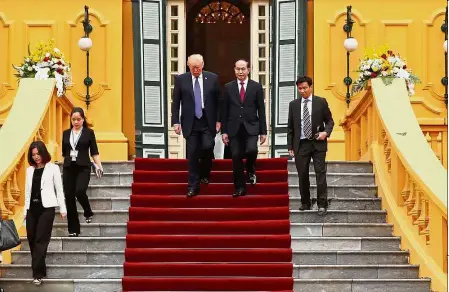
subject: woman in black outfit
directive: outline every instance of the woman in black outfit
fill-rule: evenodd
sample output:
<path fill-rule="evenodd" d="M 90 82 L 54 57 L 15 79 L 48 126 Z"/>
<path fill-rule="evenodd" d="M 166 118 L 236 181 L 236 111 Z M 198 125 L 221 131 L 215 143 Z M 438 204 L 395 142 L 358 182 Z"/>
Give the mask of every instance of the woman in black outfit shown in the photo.
<path fill-rule="evenodd" d="M 60 167 L 50 162 L 51 158 L 43 141 L 36 141 L 31 144 L 28 151 L 28 162 L 31 166 L 26 169 L 25 192 L 25 215 L 27 236 L 32 258 L 33 283 L 39 286 L 42 282 L 42 278 L 46 276 L 46 265 L 45 260 L 48 246 L 50 241 L 55 214 L 55 207 L 59 206 L 62 219 L 66 216 L 66 207 L 64 198 Z"/>
<path fill-rule="evenodd" d="M 89 156 L 89 152 L 93 159 L 95 167 L 102 172 L 101 162 L 94 131 L 88 128 L 83 109 L 78 107 L 72 110 L 71 117 L 71 128 L 63 132 L 62 149 L 62 154 L 64 158 L 63 179 L 65 198 L 66 198 L 68 227 L 69 236 L 74 237 L 80 235 L 80 224 L 77 211 L 76 200 L 80 203 L 84 211 L 84 216 L 87 223 L 91 223 L 93 214 L 86 192 L 90 181 L 91 163 Z"/>

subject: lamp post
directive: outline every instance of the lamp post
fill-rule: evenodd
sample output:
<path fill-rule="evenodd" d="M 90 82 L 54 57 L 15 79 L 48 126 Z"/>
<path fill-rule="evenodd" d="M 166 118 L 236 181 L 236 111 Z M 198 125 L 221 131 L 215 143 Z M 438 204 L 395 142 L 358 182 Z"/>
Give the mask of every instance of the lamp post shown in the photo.
<path fill-rule="evenodd" d="M 345 86 L 346 84 L 347 90 L 345 99 L 347 106 L 348 107 L 349 107 L 350 101 L 350 90 L 349 88 L 352 83 L 352 79 L 349 75 L 349 64 L 350 52 L 351 52 L 357 49 L 358 45 L 358 41 L 354 38 L 351 35 L 352 29 L 354 22 L 352 19 L 352 11 L 351 13 L 352 6 L 347 6 L 347 10 L 346 15 L 347 16 L 345 25 L 343 26 L 343 30 L 347 33 L 347 37 L 344 42 L 344 47 L 347 52 L 346 56 L 347 58 L 347 76 L 343 79 Z"/>
<path fill-rule="evenodd" d="M 91 49 L 92 45 L 92 41 L 89 37 L 89 34 L 92 32 L 93 28 L 89 20 L 89 13 L 88 11 L 89 7 L 85 6 L 83 25 L 85 35 L 80 39 L 78 43 L 79 47 L 81 50 L 86 52 L 86 60 L 87 64 L 86 71 L 87 71 L 86 76 L 84 80 L 84 84 L 86 87 L 86 93 L 85 102 L 88 110 L 90 103 L 89 87 L 93 84 L 93 80 L 92 79 L 89 75 L 89 50 Z"/>
<path fill-rule="evenodd" d="M 448 53 L 447 55 L 448 46 L 447 41 L 448 43 L 448 28 L 447 23 L 448 11 L 448 7 L 446 7 L 445 15 L 445 19 L 444 22 L 441 27 L 442 32 L 445 34 L 445 41 L 443 47 L 444 47 L 445 61 L 445 76 L 443 77 L 441 81 L 445 88 L 444 101 L 447 108 L 448 104 Z"/>

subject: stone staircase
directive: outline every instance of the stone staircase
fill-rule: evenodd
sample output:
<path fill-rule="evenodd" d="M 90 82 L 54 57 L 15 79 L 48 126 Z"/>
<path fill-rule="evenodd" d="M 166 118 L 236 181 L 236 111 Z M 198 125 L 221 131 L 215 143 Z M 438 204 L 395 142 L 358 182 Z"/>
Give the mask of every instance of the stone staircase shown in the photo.
<path fill-rule="evenodd" d="M 362 292 L 367 291 L 430 292 L 430 280 L 418 278 L 419 268 L 408 263 L 409 255 L 407 251 L 400 251 L 400 238 L 392 236 L 392 225 L 386 223 L 386 212 L 381 209 L 381 199 L 376 197 L 376 189 L 371 165 L 366 163 L 328 162 L 328 194 L 332 201 L 328 213 L 325 217 L 318 216 L 315 210 L 302 212 L 297 211 L 300 203 L 296 170 L 294 164 L 289 162 L 289 172 L 292 246 L 294 266 L 295 292 Z M 1 271 L 0 286 L 7 292 L 31 292 L 35 291 L 50 292 L 112 292 L 121 291 L 121 279 L 123 271 L 126 225 L 128 214 L 130 187 L 134 166 L 132 162 L 123 163 L 104 163 L 105 176 L 100 179 L 92 177 L 88 193 L 95 215 L 92 224 L 82 224 L 82 237 L 74 238 L 67 237 L 66 224 L 57 216 L 47 257 L 48 277 L 40 288 L 31 284 L 31 259 L 26 238 L 23 239 L 22 250 L 13 252 L 13 265 L 0 265 Z M 315 177 L 311 173 L 311 185 L 315 184 Z M 312 196 L 316 196 L 314 187 L 312 187 Z M 81 211 L 80 220 L 84 221 Z"/>

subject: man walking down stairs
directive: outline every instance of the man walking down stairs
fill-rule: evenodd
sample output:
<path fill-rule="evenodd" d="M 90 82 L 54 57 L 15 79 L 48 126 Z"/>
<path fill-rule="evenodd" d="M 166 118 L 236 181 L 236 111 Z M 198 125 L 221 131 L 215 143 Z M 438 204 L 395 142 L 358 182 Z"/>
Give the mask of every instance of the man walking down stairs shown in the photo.
<path fill-rule="evenodd" d="M 317 209 L 299 212 L 300 200 L 294 164 L 288 162 L 288 172 L 290 207 L 290 225 L 294 286 L 293 291 L 298 292 L 322 291 L 329 292 L 378 292 L 382 291 L 409 292 L 430 292 L 430 280 L 418 278 L 419 267 L 410 265 L 408 252 L 400 250 L 400 238 L 392 236 L 392 225 L 386 223 L 386 212 L 381 209 L 381 200 L 377 197 L 371 165 L 366 163 L 342 162 L 329 162 L 327 167 L 328 197 L 332 199 L 326 216 L 317 216 Z M 76 238 L 69 238 L 66 233 L 66 223 L 56 221 L 47 257 L 48 277 L 42 287 L 35 287 L 31 282 L 30 256 L 25 238 L 21 250 L 12 252 L 13 265 L 1 265 L 0 286 L 7 292 L 39 291 L 48 292 L 58 291 L 107 292 L 122 291 L 123 265 L 125 261 L 125 247 L 129 206 L 134 167 L 133 161 L 125 163 L 104 163 L 104 177 L 100 179 L 92 177 L 88 193 L 96 216 L 94 222 L 82 226 L 83 234 Z M 311 168 L 311 196 L 316 198 L 315 178 Z M 200 195 L 195 199 L 207 200 Z"/>

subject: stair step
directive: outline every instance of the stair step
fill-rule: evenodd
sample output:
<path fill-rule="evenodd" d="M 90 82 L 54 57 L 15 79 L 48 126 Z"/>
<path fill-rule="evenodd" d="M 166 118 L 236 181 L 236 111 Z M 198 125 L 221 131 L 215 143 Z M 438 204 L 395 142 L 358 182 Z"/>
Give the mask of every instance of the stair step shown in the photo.
<path fill-rule="evenodd" d="M 123 197 L 89 197 L 89 200 L 92 210 L 128 210 L 128 209 L 130 205 L 130 198 L 129 196 L 125 196 Z M 82 210 L 82 209 L 81 205 L 77 202 L 77 206 L 78 210 Z"/>
<path fill-rule="evenodd" d="M 313 251 L 400 251 L 400 237 L 292 237 L 291 245 L 292 249 L 302 251 L 306 250 Z M 50 251 L 122 251 L 126 248 L 125 237 L 53 237 L 50 242 L 48 249 Z M 22 250 L 29 251 L 28 239 L 22 238 Z M 183 236 L 177 235 L 173 238 L 179 238 Z"/>
<path fill-rule="evenodd" d="M 355 185 L 375 185 L 375 178 L 373 173 L 329 173 L 329 171 L 326 175 L 326 180 L 328 185 L 338 186 Z M 289 185 L 293 185 L 298 184 L 298 180 L 299 180 L 297 172 L 289 172 L 288 177 L 288 181 Z M 311 184 L 316 184 L 316 176 L 314 172 L 309 174 Z"/>
<path fill-rule="evenodd" d="M 124 236 L 127 234 L 127 223 L 93 223 L 86 224 L 88 223 L 81 223 L 81 231 L 83 236 L 88 236 L 99 237 L 103 236 L 107 237 Z M 63 237 L 68 235 L 68 230 L 67 223 L 54 223 L 52 231 L 52 237 Z"/>
<path fill-rule="evenodd" d="M 333 198 L 329 207 L 330 210 L 377 210 L 381 209 L 381 198 Z M 91 206 L 92 210 L 128 210 L 130 206 L 130 199 L 129 195 L 124 197 L 90 197 L 89 199 Z M 290 209 L 298 209 L 301 204 L 300 197 L 290 197 Z M 77 202 L 78 210 L 81 210 L 81 206 Z M 316 205 L 313 206 L 316 208 Z"/>
<path fill-rule="evenodd" d="M 103 161 L 102 163 L 103 171 L 106 173 L 128 173 L 133 172 L 135 168 L 134 161 Z M 59 162 L 55 162 L 60 166 L 61 172 L 63 172 L 63 167 L 61 163 Z"/>
<path fill-rule="evenodd" d="M 408 264 L 408 252 L 404 251 L 293 251 L 293 263 L 299 265 L 367 265 Z M 123 264 L 125 259 L 125 251 L 50 251 L 47 253 L 46 264 L 81 265 L 95 264 L 102 265 L 116 265 Z M 13 264 L 31 264 L 31 256 L 29 251 L 13 251 Z M 184 262 L 181 257 L 178 262 Z M 173 262 L 171 259 L 165 262 Z"/>
<path fill-rule="evenodd" d="M 336 186 L 328 184 L 328 198 L 373 198 L 377 197 L 377 186 L 373 185 L 352 185 Z M 289 193 L 290 197 L 300 197 L 299 186 L 298 184 L 290 184 L 289 187 Z M 311 184 L 310 189 L 310 194 L 311 198 L 317 198 L 317 190 L 316 185 Z"/>
<path fill-rule="evenodd" d="M 92 221 L 92 223 L 126 223 L 128 220 L 128 210 L 93 210 L 94 214 Z M 58 214 L 55 218 L 54 222 L 57 223 L 63 223 L 68 222 L 66 218 L 62 219 Z M 79 210 L 82 208 L 78 209 L 78 215 L 80 222 L 85 222 L 84 212 Z"/>
<path fill-rule="evenodd" d="M 339 210 L 329 210 L 325 216 L 318 215 L 318 211 L 314 210 L 301 211 L 297 210 L 290 210 L 290 219 L 291 223 L 324 223 L 322 222 L 329 223 L 382 223 L 386 222 L 386 210 L 351 210 L 347 211 Z"/>
<path fill-rule="evenodd" d="M 294 251 L 298 250 L 299 251 L 400 251 L 400 237 L 292 237 L 292 241 L 291 246 Z"/>
<path fill-rule="evenodd" d="M 327 172 L 332 173 L 338 172 L 347 173 L 373 173 L 373 166 L 370 162 L 348 161 L 326 161 Z M 135 168 L 134 161 L 122 161 L 118 162 L 102 162 L 104 172 L 109 173 L 127 173 L 132 172 Z M 291 159 L 288 163 L 288 171 L 295 172 L 296 170 L 295 162 Z M 310 172 L 314 172 L 313 164 L 311 161 L 310 166 Z"/>
<path fill-rule="evenodd" d="M 338 237 L 355 236 L 373 236 L 377 237 L 388 236 L 392 236 L 392 225 L 384 223 L 292 223 L 290 228 L 292 236 L 323 236 L 327 237 L 332 236 Z M 121 236 L 125 236 L 127 233 L 127 223 L 81 223 L 82 236 L 87 237 L 97 237 L 104 236 L 108 237 Z M 68 235 L 67 223 L 55 223 L 52 232 L 52 236 L 57 237 L 63 237 Z"/>
<path fill-rule="evenodd" d="M 430 279 L 294 279 L 294 291 L 297 292 L 323 291 L 328 292 L 373 292 L 430 292 Z"/>
<path fill-rule="evenodd" d="M 317 279 L 321 278 L 326 279 L 339 279 L 343 278 L 352 279 L 356 278 L 375 279 L 380 279 L 384 278 L 393 279 L 410 279 L 417 278 L 419 273 L 419 267 L 415 265 L 294 265 L 293 270 L 293 277 L 299 279 Z"/>
<path fill-rule="evenodd" d="M 386 211 L 382 210 L 351 210 L 347 211 L 339 210 L 328 210 L 328 213 L 324 216 L 320 216 L 316 210 L 298 211 L 300 210 L 290 210 L 290 219 L 292 223 L 304 223 L 315 222 L 320 223 L 324 222 L 329 223 L 384 223 L 386 220 Z M 92 221 L 92 223 L 119 223 L 128 222 L 129 214 L 128 210 L 93 210 L 94 214 Z M 55 216 L 55 223 L 65 223 L 67 219 L 63 219 L 59 216 Z M 83 211 L 78 211 L 80 223 L 85 221 Z M 163 220 L 155 220 L 158 221 L 165 221 Z"/>
<path fill-rule="evenodd" d="M 377 186 L 373 185 L 347 185 L 341 186 L 328 184 L 328 198 L 373 198 L 377 196 Z M 96 185 L 90 184 L 86 194 L 90 197 L 101 197 L 105 198 L 118 197 L 129 197 L 131 193 L 131 186 L 111 185 Z M 289 193 L 291 197 L 300 197 L 299 189 L 299 185 L 295 184 L 289 186 Z M 316 198 L 316 185 L 311 184 L 310 188 L 311 196 L 312 198 Z M 185 188 L 187 194 L 187 185 Z M 232 195 L 231 191 L 228 195 Z"/>
<path fill-rule="evenodd" d="M 373 173 L 359 173 L 355 172 L 353 173 L 337 173 L 327 172 L 326 176 L 328 184 L 333 185 L 346 185 L 367 184 L 371 185 L 375 183 L 375 178 Z M 113 185 L 130 186 L 133 182 L 133 172 L 123 173 L 117 173 L 111 172 L 109 173 L 104 173 L 103 177 L 99 178 L 91 172 L 90 184 L 95 185 Z M 298 184 L 298 173 L 295 171 L 291 172 L 288 172 L 288 180 L 289 184 Z M 310 174 L 310 180 L 311 184 L 316 184 L 316 174 L 312 171 Z M 232 183 L 232 171 L 228 171 L 230 175 L 230 180 L 225 182 Z M 214 183 L 214 179 L 212 178 L 210 183 Z M 264 181 L 262 179 L 260 182 Z"/>
<path fill-rule="evenodd" d="M 123 277 L 123 265 L 64 265 L 59 264 L 55 265 L 47 265 L 47 279 L 60 279 L 75 278 L 98 279 L 119 279 Z M 32 272 L 31 265 L 6 264 L 0 266 L 2 277 L 7 278 L 32 278 Z"/>
<path fill-rule="evenodd" d="M 405 251 L 293 251 L 293 263 L 299 265 L 390 265 L 403 265 L 409 263 L 409 253 Z"/>
<path fill-rule="evenodd" d="M 50 243 L 48 247 L 48 251 L 123 251 L 126 245 L 125 241 L 125 237 L 83 237 L 52 237 Z M 22 241 L 21 250 L 29 251 L 29 246 L 27 238 L 21 238 Z"/>
<path fill-rule="evenodd" d="M 46 258 L 46 264 L 80 265 L 87 265 L 91 264 L 104 265 L 123 265 L 125 257 L 124 251 L 48 251 Z M 29 251 L 12 251 L 13 264 L 31 264 L 31 255 Z"/>
<path fill-rule="evenodd" d="M 430 292 L 430 279 L 294 279 L 294 292 L 301 292 L 319 291 L 332 292 L 383 292 L 387 291 L 396 292 Z M 102 292 L 122 292 L 122 283 L 121 279 L 44 279 L 44 285 L 38 288 L 40 292 Z M 24 292 L 36 291 L 35 285 L 31 283 L 30 277 L 22 279 L 4 278 L 0 278 L 0 285 L 5 291 Z M 179 290 L 175 292 L 188 292 Z M 230 292 L 228 291 L 216 291 L 219 292 Z M 194 291 L 197 292 L 207 292 L 205 291 Z M 232 291 L 235 292 L 244 292 L 242 291 Z"/>
<path fill-rule="evenodd" d="M 330 173 L 373 173 L 373 166 L 370 162 L 348 161 L 326 161 L 327 172 Z M 294 160 L 290 160 L 288 163 L 288 172 L 295 172 L 297 171 Z M 313 162 L 311 161 L 309 169 L 310 173 L 314 172 Z"/>
<path fill-rule="evenodd" d="M 330 198 L 330 204 L 327 210 L 380 210 L 382 206 L 381 205 L 381 198 Z M 290 209 L 298 210 L 301 205 L 301 197 L 290 197 Z M 313 209 L 317 209 L 317 205 L 315 203 L 312 207 Z"/>
<path fill-rule="evenodd" d="M 324 236 L 325 237 L 347 237 L 356 236 L 391 237 L 393 234 L 393 225 L 384 223 L 291 223 L 291 236 L 296 237 L 302 236 L 311 237 L 311 236 L 318 237 Z"/>

